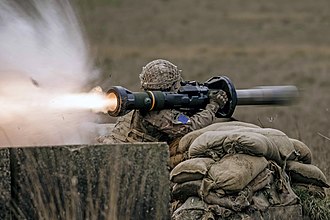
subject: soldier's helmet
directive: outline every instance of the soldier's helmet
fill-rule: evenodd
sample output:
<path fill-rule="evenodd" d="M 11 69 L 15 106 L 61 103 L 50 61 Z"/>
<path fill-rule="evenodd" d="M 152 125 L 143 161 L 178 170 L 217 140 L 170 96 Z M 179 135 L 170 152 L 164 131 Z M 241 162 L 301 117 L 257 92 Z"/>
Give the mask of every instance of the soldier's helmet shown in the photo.
<path fill-rule="evenodd" d="M 177 66 L 166 60 L 161 59 L 157 59 L 150 62 L 145 66 L 142 68 L 142 72 L 139 76 L 141 81 L 141 85 L 143 89 L 148 90 L 174 90 L 180 85 L 178 85 L 182 80 L 181 73 L 180 75 L 181 70 L 178 69 Z"/>

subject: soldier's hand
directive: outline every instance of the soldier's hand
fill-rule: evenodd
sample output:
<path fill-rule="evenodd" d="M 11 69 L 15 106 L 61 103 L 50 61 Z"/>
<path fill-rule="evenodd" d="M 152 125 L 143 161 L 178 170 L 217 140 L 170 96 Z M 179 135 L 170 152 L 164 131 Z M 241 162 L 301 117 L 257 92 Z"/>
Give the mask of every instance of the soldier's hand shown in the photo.
<path fill-rule="evenodd" d="M 227 103 L 228 99 L 226 92 L 222 90 L 217 90 L 219 91 L 214 91 L 210 92 L 209 96 L 210 100 L 210 103 L 214 103 L 218 104 L 220 109 L 223 108 L 226 103 Z"/>

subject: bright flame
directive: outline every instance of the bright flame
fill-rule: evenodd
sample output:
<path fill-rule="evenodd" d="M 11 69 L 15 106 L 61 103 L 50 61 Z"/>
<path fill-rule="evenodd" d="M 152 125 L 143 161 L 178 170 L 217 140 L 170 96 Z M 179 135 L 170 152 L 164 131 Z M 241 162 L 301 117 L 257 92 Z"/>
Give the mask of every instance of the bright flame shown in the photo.
<path fill-rule="evenodd" d="M 118 105 L 118 99 L 116 95 L 117 94 L 111 93 L 110 92 L 107 96 L 108 101 L 109 99 L 110 104 L 108 106 L 108 111 L 114 112 L 117 109 Z"/>
<path fill-rule="evenodd" d="M 70 110 L 91 110 L 95 112 L 100 112 L 107 113 L 108 109 L 112 109 L 115 108 L 116 104 L 116 100 L 109 98 L 102 94 L 90 93 L 82 93 L 78 94 L 71 94 L 61 95 L 54 98 L 49 102 L 49 107 L 53 109 Z"/>

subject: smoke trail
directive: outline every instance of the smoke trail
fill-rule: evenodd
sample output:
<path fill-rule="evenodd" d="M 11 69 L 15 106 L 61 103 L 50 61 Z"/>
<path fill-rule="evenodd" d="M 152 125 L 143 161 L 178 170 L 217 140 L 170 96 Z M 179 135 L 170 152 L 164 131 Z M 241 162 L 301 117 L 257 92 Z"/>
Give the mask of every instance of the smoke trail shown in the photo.
<path fill-rule="evenodd" d="M 0 120 L 0 146 L 17 145 L 42 145 L 87 143 L 91 141 L 90 132 L 95 115 L 87 111 L 66 111 L 59 109 L 53 109 L 45 107 L 51 98 L 56 95 L 80 92 L 89 81 L 97 76 L 97 71 L 94 70 L 89 54 L 87 44 L 84 38 L 78 21 L 68 0 L 34 0 L 24 1 L 2 0 L 0 4 Z"/>

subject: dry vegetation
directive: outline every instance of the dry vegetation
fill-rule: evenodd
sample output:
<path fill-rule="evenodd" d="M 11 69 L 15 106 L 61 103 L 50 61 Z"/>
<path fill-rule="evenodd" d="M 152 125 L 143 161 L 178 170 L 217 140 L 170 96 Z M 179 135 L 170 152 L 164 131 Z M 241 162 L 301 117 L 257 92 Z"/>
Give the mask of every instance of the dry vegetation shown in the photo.
<path fill-rule="evenodd" d="M 137 1 L 127 0 L 74 0 L 87 33 L 96 62 L 102 70 L 103 76 L 95 84 L 99 84 L 105 89 L 113 85 L 122 85 L 132 90 L 139 90 L 138 75 L 143 65 L 154 58 L 166 58 L 177 64 L 183 71 L 185 79 L 204 81 L 214 75 L 228 75 L 238 88 L 247 88 L 260 85 L 279 85 L 294 84 L 300 88 L 302 96 L 299 104 L 291 107 L 240 107 L 234 114 L 237 119 L 279 129 L 287 133 L 290 137 L 300 139 L 310 147 L 313 153 L 314 163 L 330 178 L 330 169 L 328 161 L 330 154 L 330 132 L 329 128 L 330 116 L 330 12 L 330 3 L 326 0 L 311 1 L 305 0 L 284 1 L 240 0 L 227 1 L 221 0 L 200 1 L 196 0 L 157 0 L 153 1 L 141 0 Z"/>

